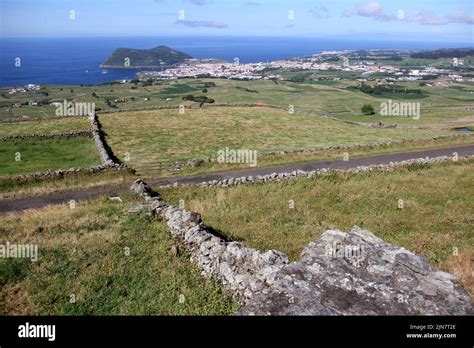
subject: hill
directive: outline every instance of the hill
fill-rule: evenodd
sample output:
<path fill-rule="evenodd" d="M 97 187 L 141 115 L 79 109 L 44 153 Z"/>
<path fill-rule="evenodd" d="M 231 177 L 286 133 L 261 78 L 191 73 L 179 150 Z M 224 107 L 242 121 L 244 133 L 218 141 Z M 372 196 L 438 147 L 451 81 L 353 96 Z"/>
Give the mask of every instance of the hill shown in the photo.
<path fill-rule="evenodd" d="M 465 57 L 470 55 L 474 55 L 474 49 L 470 48 L 462 48 L 458 49 L 445 49 L 430 51 L 424 51 L 411 54 L 411 58 L 431 59 L 450 58 L 460 58 Z"/>
<path fill-rule="evenodd" d="M 155 48 L 142 50 L 126 48 L 118 48 L 102 63 L 101 67 L 126 68 L 136 68 L 165 67 L 184 62 L 187 59 L 191 59 L 192 57 L 182 52 L 177 51 L 165 46 L 160 46 Z M 126 64 L 127 60 L 130 64 Z"/>

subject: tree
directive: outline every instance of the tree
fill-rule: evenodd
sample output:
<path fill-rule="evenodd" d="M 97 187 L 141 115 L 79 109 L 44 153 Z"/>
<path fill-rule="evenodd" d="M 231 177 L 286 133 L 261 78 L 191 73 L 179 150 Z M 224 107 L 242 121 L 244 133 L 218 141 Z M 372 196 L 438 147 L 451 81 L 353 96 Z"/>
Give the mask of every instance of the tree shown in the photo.
<path fill-rule="evenodd" d="M 375 111 L 372 105 L 368 104 L 365 104 L 361 109 L 362 113 L 364 113 L 366 115 L 371 115 L 375 114 Z"/>

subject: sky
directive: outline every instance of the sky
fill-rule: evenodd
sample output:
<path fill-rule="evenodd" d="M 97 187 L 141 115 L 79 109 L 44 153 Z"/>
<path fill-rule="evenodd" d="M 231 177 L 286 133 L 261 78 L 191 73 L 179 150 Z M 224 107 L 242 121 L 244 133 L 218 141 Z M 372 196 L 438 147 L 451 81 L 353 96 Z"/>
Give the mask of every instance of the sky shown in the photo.
<path fill-rule="evenodd" d="M 72 37 L 95 36 L 264 36 L 287 37 L 332 37 L 357 39 L 413 40 L 473 42 L 474 0 L 371 0 L 367 1 L 339 0 L 318 1 L 302 0 L 0 0 L 0 37 Z"/>

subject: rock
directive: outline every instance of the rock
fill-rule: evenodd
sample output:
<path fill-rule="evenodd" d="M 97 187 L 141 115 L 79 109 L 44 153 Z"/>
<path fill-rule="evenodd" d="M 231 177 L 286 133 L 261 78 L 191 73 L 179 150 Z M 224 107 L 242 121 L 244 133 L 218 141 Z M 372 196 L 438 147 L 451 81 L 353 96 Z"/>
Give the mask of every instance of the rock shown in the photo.
<path fill-rule="evenodd" d="M 194 168 L 201 166 L 204 162 L 203 160 L 195 159 L 193 160 L 189 160 L 186 164 L 186 165 L 191 167 Z"/>
<path fill-rule="evenodd" d="M 152 190 L 148 187 L 149 186 L 140 179 L 138 179 L 132 184 L 131 189 L 136 194 L 140 196 L 152 196 Z"/>
<path fill-rule="evenodd" d="M 458 284 L 454 275 L 434 269 L 424 257 L 416 255 L 406 250 L 384 242 L 370 232 L 356 227 L 349 233 L 337 231 L 327 231 L 303 250 L 300 260 L 283 267 L 276 273 L 274 281 L 268 291 L 254 295 L 239 312 L 240 315 L 346 315 L 474 315 L 474 309 L 469 294 Z"/>
<path fill-rule="evenodd" d="M 121 197 L 115 196 L 117 197 L 109 197 L 110 202 L 111 201 L 115 201 L 118 202 L 123 203 L 123 199 L 122 201 Z"/>

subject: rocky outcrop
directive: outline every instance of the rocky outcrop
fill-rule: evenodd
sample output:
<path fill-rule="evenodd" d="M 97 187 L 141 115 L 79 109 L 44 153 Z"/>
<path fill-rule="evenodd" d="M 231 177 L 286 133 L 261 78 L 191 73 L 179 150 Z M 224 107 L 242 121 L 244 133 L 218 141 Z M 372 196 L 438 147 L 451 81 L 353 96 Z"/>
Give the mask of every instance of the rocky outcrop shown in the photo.
<path fill-rule="evenodd" d="M 240 243 L 225 240 L 203 224 L 199 213 L 187 211 L 167 204 L 141 180 L 137 180 L 130 188 L 138 195 L 144 197 L 145 203 L 129 211 L 135 213 L 145 209 L 149 215 L 165 220 L 173 238 L 182 244 L 191 255 L 191 261 L 200 269 L 202 276 L 216 278 L 228 292 L 243 305 L 239 315 L 432 315 L 451 315 L 474 314 L 469 295 L 457 282 L 455 277 L 451 274 L 434 269 L 425 258 L 384 242 L 370 232 L 356 227 L 349 233 L 329 230 L 305 248 L 299 261 L 289 264 L 285 254 L 273 250 L 262 252 L 245 246 Z"/>
<path fill-rule="evenodd" d="M 183 244 L 187 251 L 191 253 L 191 260 L 199 269 L 204 277 L 217 279 L 222 285 L 234 298 L 242 303 L 246 302 L 256 293 L 265 293 L 273 281 L 276 272 L 289 262 L 286 255 L 280 252 L 272 250 L 263 252 L 243 246 L 240 242 L 229 242 L 216 235 L 213 231 L 202 224 L 200 214 L 182 209 L 167 204 L 141 180 L 137 180 L 131 188 L 135 193 L 145 198 L 145 207 L 150 215 L 164 219 L 174 239 Z"/>
<path fill-rule="evenodd" d="M 51 134 L 39 134 L 17 135 L 0 137 L 0 142 L 14 141 L 23 140 L 37 140 L 60 139 L 66 139 L 78 137 L 91 137 L 92 135 L 91 130 L 82 130 L 80 131 L 76 131 L 59 133 Z"/>
<path fill-rule="evenodd" d="M 271 288 L 267 293 L 261 293 L 255 296 L 238 312 L 242 315 L 459 315 L 474 314 L 469 294 L 458 284 L 454 275 L 434 269 L 423 256 L 418 256 L 403 248 L 399 248 L 385 242 L 368 231 L 356 227 L 349 233 L 333 230 L 327 231 L 303 250 L 300 260 L 283 267 L 277 274 Z"/>

